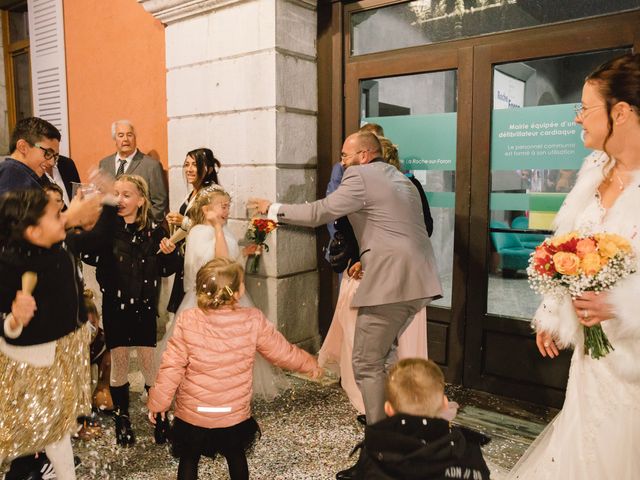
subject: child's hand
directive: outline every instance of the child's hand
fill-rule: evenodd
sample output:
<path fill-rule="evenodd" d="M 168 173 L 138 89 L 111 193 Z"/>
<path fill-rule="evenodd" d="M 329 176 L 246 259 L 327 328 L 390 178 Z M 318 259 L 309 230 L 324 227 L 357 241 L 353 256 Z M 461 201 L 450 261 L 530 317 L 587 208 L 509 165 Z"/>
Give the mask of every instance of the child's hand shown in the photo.
<path fill-rule="evenodd" d="M 362 269 L 362 265 L 360 261 L 356 261 L 348 270 L 348 275 L 353 278 L 357 279 L 361 279 L 363 274 Z"/>
<path fill-rule="evenodd" d="M 324 375 L 324 370 L 322 367 L 316 366 L 313 371 L 308 374 L 309 378 L 313 380 L 317 380 L 321 379 Z"/>
<path fill-rule="evenodd" d="M 17 291 L 15 299 L 12 304 L 12 308 L 11 312 L 15 321 L 22 326 L 27 326 L 33 317 L 37 308 L 35 300 L 33 296 L 22 291 Z M 17 324 L 12 326 L 13 328 L 17 328 Z"/>
<path fill-rule="evenodd" d="M 171 240 L 165 237 L 161 241 L 159 245 L 160 251 L 164 254 L 169 254 L 173 252 L 175 250 L 176 246 Z"/>
<path fill-rule="evenodd" d="M 149 409 L 148 417 L 150 422 L 154 425 L 156 424 L 156 418 L 157 414 L 160 414 L 161 419 L 164 420 L 165 420 L 165 412 L 154 412 L 150 410 Z"/>
<path fill-rule="evenodd" d="M 184 218 L 184 216 L 179 213 L 175 212 L 171 212 L 165 216 L 167 221 L 170 225 L 181 226 Z"/>
<path fill-rule="evenodd" d="M 254 243 L 251 243 L 243 248 L 242 252 L 243 256 L 256 255 L 261 255 L 262 251 L 263 251 L 263 247 Z"/>

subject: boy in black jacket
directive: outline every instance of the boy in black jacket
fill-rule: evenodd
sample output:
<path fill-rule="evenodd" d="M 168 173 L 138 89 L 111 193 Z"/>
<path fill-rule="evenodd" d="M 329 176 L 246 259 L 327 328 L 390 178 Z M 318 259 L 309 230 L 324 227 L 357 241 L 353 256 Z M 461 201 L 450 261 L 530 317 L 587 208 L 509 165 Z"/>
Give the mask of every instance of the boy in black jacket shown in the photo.
<path fill-rule="evenodd" d="M 446 409 L 448 401 L 444 393 L 444 377 L 439 367 L 433 361 L 416 358 L 400 360 L 390 371 L 387 379 L 385 411 L 389 418 L 366 427 L 356 478 L 370 480 L 424 480 L 457 479 L 486 480 L 491 476 L 479 446 L 487 444 L 490 439 L 481 434 L 463 427 L 454 427 L 446 420 L 439 418 L 439 414 Z"/>

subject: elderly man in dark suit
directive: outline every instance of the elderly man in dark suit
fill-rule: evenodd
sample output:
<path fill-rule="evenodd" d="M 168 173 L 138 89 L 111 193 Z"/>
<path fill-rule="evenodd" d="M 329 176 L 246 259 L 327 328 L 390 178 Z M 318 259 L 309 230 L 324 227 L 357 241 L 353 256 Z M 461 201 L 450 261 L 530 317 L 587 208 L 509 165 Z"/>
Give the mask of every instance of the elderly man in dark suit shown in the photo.
<path fill-rule="evenodd" d="M 163 221 L 168 209 L 168 197 L 164 179 L 162 164 L 138 150 L 135 130 L 133 124 L 127 120 L 118 120 L 111 125 L 112 136 L 116 144 L 116 153 L 108 156 L 101 160 L 99 165 L 100 169 L 116 177 L 126 173 L 132 175 L 138 175 L 145 179 L 149 188 L 151 206 L 150 210 L 153 220 L 159 223 Z"/>
<path fill-rule="evenodd" d="M 441 297 L 442 292 L 432 247 L 425 228 L 420 196 L 414 185 L 393 166 L 383 162 L 381 145 L 376 136 L 368 132 L 357 132 L 344 141 L 341 157 L 346 169 L 341 183 L 337 189 L 325 198 L 311 203 L 291 205 L 272 203 L 268 200 L 251 199 L 247 207 L 256 209 L 281 223 L 316 227 L 346 215 L 351 223 L 362 253 L 361 259 L 364 276 L 351 304 L 358 309 L 353 352 L 353 366 L 355 378 L 364 400 L 367 423 L 372 424 L 385 418 L 384 402 L 385 365 L 391 353 L 394 341 L 404 330 L 414 315 L 432 300 Z M 338 478 L 352 478 L 352 469 L 339 473 Z"/>

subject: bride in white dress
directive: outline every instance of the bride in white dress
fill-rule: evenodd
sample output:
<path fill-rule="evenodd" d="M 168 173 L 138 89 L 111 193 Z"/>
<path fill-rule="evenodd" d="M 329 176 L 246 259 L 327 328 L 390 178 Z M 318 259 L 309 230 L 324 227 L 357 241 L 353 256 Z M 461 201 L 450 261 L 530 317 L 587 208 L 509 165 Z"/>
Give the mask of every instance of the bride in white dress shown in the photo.
<path fill-rule="evenodd" d="M 545 296 L 534 318 L 537 345 L 542 355 L 554 358 L 560 348 L 574 346 L 564 408 L 541 434 L 510 473 L 511 479 L 562 480 L 619 480 L 640 478 L 640 311 L 637 306 L 640 296 L 640 262 L 638 271 L 599 295 L 589 292 L 574 300 L 569 297 L 558 299 Z M 557 235 L 576 230 L 586 233 L 605 232 L 618 234 L 630 240 L 636 253 L 640 257 L 640 54 L 623 56 L 602 66 L 587 78 L 575 121 L 583 126 L 585 146 L 597 151 L 586 159 L 575 186 L 566 199 L 556 218 Z M 598 360 L 584 354 L 582 325 L 592 326 L 600 323 L 615 350 Z"/>
<path fill-rule="evenodd" d="M 203 189 L 198 195 L 190 211 L 192 222 L 186 241 L 184 267 L 184 286 L 185 296 L 176 312 L 175 319 L 183 311 L 197 306 L 195 287 L 197 272 L 204 264 L 217 257 L 224 257 L 237 260 L 242 265 L 246 256 L 256 251 L 256 245 L 249 245 L 241 250 L 236 239 L 227 226 L 231 199 L 228 193 L 217 185 Z M 266 361 L 260 354 L 256 354 L 253 376 L 253 396 L 271 400 L 283 389 L 287 387 L 288 383 L 284 374 Z M 166 347 L 166 343 L 173 332 L 174 320 L 157 347 L 157 357 L 158 363 Z M 239 302 L 240 306 L 249 307 L 255 306 L 246 290 Z"/>

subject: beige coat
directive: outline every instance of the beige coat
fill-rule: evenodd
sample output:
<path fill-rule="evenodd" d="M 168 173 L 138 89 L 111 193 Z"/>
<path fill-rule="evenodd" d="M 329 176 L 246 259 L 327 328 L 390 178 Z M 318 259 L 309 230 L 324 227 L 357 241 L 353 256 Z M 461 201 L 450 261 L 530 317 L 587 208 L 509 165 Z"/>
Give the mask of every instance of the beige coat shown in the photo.
<path fill-rule="evenodd" d="M 148 404 L 150 410 L 156 412 L 169 410 L 175 393 L 175 415 L 186 423 L 206 428 L 216 428 L 233 426 L 251 417 L 252 374 L 256 351 L 260 352 L 269 362 L 283 368 L 304 373 L 311 373 L 317 365 L 315 358 L 308 353 L 289 343 L 257 308 L 216 309 L 208 314 L 197 308 L 187 310 L 178 316 L 173 334 L 163 355 L 155 386 L 150 390 Z"/>
<path fill-rule="evenodd" d="M 380 305 L 426 298 L 438 299 L 442 294 L 432 247 L 426 232 L 419 193 L 411 181 L 394 167 L 379 160 L 347 168 L 338 189 L 323 199 L 309 204 L 281 205 L 277 213 L 279 222 L 291 224 L 316 227 L 341 217 L 347 215 L 359 243 L 364 276 L 352 303 L 353 307 Z"/>

